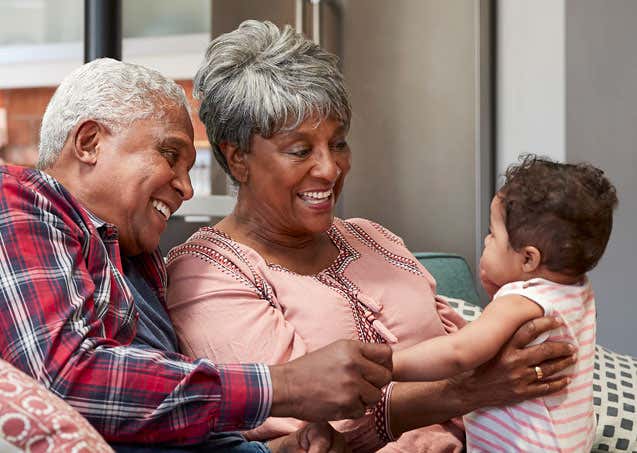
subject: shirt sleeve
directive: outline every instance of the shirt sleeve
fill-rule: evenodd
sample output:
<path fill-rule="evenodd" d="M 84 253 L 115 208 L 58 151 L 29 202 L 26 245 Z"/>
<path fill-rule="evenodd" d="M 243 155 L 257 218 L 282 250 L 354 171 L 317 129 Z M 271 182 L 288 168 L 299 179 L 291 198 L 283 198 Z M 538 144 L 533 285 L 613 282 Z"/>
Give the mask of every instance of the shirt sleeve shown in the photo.
<path fill-rule="evenodd" d="M 288 321 L 276 298 L 276 288 L 264 289 L 263 276 L 256 276 L 255 263 L 247 263 L 245 258 L 227 250 L 219 250 L 197 243 L 183 246 L 170 254 L 168 268 L 170 284 L 168 288 L 168 306 L 183 352 L 192 356 L 203 356 L 218 362 L 262 362 L 268 364 L 279 364 L 292 360 L 309 352 L 307 344 L 297 332 L 294 325 Z M 358 419 L 332 422 L 333 426 L 345 436 L 352 451 L 376 451 L 386 443 L 384 416 L 385 406 L 385 397 L 373 411 Z M 262 425 L 244 434 L 248 439 L 264 441 L 288 434 L 304 426 L 306 422 L 291 418 L 271 417 Z"/>
<path fill-rule="evenodd" d="M 129 346 L 121 332 L 123 326 L 109 321 L 109 310 L 122 309 L 122 305 L 112 303 L 97 305 L 95 293 L 105 289 L 96 285 L 95 274 L 102 271 L 98 266 L 85 260 L 94 244 L 80 242 L 77 223 L 44 196 L 27 187 L 18 179 L 3 175 L 0 199 L 0 326 L 4 334 L 0 337 L 0 350 L 4 359 L 34 377 L 84 415 L 107 440 L 122 442 L 149 442 L 194 443 L 204 441 L 212 431 L 252 428 L 261 423 L 269 414 L 271 402 L 271 385 L 268 367 L 256 364 L 218 366 L 207 360 L 192 360 L 180 355 Z M 129 306 L 130 313 L 118 314 L 119 318 L 134 317 L 134 308 Z"/>

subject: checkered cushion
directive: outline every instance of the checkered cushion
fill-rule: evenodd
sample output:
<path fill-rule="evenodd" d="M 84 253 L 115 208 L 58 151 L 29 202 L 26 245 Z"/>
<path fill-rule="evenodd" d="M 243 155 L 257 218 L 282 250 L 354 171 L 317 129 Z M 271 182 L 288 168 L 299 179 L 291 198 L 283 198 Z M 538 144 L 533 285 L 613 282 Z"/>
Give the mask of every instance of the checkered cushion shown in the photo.
<path fill-rule="evenodd" d="M 598 422 L 596 436 L 592 452 L 637 452 L 637 359 L 630 356 L 617 354 L 597 344 L 596 348 L 593 379 L 593 400 L 595 414 Z M 446 298 L 450 305 L 468 321 L 476 319 L 481 314 L 481 308 L 459 299 Z"/>

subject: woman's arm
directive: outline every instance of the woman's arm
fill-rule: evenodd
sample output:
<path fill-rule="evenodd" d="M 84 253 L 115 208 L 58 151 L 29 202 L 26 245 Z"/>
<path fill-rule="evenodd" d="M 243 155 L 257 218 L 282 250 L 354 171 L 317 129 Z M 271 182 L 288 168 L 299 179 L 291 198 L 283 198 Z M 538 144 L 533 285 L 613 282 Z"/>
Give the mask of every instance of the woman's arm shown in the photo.
<path fill-rule="evenodd" d="M 431 381 L 447 378 L 475 368 L 495 356 L 502 347 L 523 323 L 543 315 L 543 309 L 531 300 L 519 295 L 509 295 L 495 299 L 489 303 L 480 317 L 457 332 L 447 335 L 439 336 L 394 353 L 393 362 L 393 378 L 397 381 Z"/>
<path fill-rule="evenodd" d="M 536 346 L 526 348 L 525 346 L 543 333 L 559 327 L 563 321 L 552 317 L 544 317 L 531 320 L 520 327 L 513 336 L 494 358 L 476 369 L 445 381 L 427 382 L 400 382 L 395 384 L 391 397 L 390 410 L 390 426 L 395 438 L 404 432 L 420 427 L 443 422 L 481 407 L 512 404 L 531 398 L 541 396 L 558 391 L 568 384 L 568 377 L 550 379 L 553 375 L 575 364 L 574 346 L 566 343 L 556 342 L 546 342 Z M 534 368 L 537 364 L 541 367 L 545 377 L 543 381 L 538 381 Z"/>

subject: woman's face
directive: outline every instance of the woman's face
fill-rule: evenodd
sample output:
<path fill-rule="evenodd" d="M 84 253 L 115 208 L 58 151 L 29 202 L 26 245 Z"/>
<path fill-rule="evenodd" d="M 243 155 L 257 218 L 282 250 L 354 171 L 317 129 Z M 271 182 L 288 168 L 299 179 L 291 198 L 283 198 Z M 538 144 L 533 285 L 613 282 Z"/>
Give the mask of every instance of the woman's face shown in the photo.
<path fill-rule="evenodd" d="M 310 118 L 293 131 L 281 132 L 268 139 L 255 134 L 251 142 L 251 151 L 245 157 L 247 177 L 240 187 L 241 212 L 248 215 L 271 233 L 297 237 L 325 232 L 332 224 L 334 207 L 351 164 L 351 153 L 346 140 L 346 129 L 339 121 L 327 118 L 320 121 Z"/>

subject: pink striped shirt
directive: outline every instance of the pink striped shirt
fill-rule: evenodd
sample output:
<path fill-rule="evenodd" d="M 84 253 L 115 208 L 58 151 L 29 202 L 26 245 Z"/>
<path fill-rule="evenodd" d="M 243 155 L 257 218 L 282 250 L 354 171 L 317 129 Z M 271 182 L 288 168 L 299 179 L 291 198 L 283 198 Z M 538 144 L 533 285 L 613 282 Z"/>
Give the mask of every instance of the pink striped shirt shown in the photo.
<path fill-rule="evenodd" d="M 563 371 L 573 379 L 566 388 L 558 393 L 520 403 L 512 406 L 484 408 L 465 415 L 464 420 L 467 436 L 467 448 L 469 452 L 525 451 L 564 452 L 590 451 L 594 439 L 596 422 L 593 411 L 592 379 L 595 339 L 595 304 L 593 290 L 587 277 L 580 285 L 562 285 L 543 279 L 537 278 L 522 282 L 513 282 L 502 287 L 493 298 L 514 294 L 521 295 L 533 301 L 543 308 L 545 315 L 559 316 L 565 321 L 563 326 L 540 337 L 532 344 L 537 344 L 548 340 L 570 342 L 578 348 L 578 361 L 573 367 Z"/>

